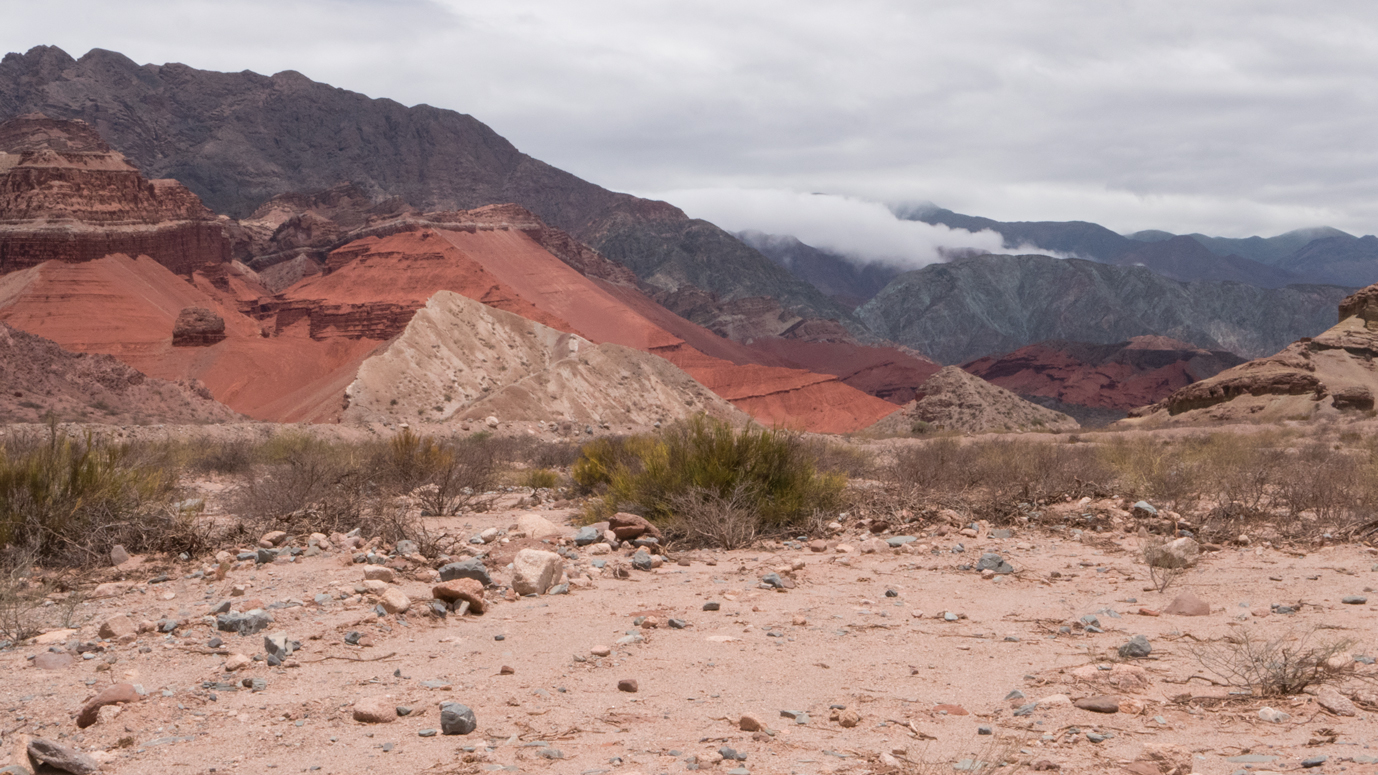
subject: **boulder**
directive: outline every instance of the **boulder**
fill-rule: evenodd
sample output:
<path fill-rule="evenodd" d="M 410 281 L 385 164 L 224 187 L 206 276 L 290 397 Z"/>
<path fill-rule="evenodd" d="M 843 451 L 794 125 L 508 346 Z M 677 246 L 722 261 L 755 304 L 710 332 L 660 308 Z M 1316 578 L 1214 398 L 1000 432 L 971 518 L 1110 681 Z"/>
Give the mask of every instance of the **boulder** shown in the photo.
<path fill-rule="evenodd" d="M 1184 593 L 1175 598 L 1167 607 L 1163 609 L 1163 613 L 1182 616 L 1205 616 L 1210 614 L 1210 605 L 1191 593 Z"/>
<path fill-rule="evenodd" d="M 663 537 L 660 531 L 646 519 L 637 515 L 620 512 L 613 515 L 609 520 L 609 528 L 614 534 L 618 540 L 626 541 L 638 538 L 644 535 L 649 535 L 659 539 Z"/>
<path fill-rule="evenodd" d="M 1195 540 L 1189 537 L 1181 537 L 1160 546 L 1148 547 L 1145 551 L 1145 559 L 1148 564 L 1153 567 L 1172 569 L 1188 568 L 1196 564 L 1200 555 L 1200 546 Z"/>
<path fill-rule="evenodd" d="M 448 603 L 455 603 L 461 601 L 468 601 L 470 605 L 469 611 L 476 614 L 483 614 L 486 608 L 486 603 L 483 596 L 483 585 L 470 577 L 444 582 L 432 588 L 433 596 Z"/>
<path fill-rule="evenodd" d="M 536 514 L 524 514 L 518 517 L 517 523 L 518 529 L 530 538 L 537 539 L 542 539 L 562 536 L 565 531 L 554 523 Z"/>
<path fill-rule="evenodd" d="M 99 771 L 99 764 L 95 759 L 72 748 L 44 738 L 31 738 L 28 747 L 28 755 L 31 760 L 74 775 L 92 775 Z"/>
<path fill-rule="evenodd" d="M 492 586 L 493 582 L 491 576 L 482 562 L 477 559 L 470 559 L 447 564 L 439 569 L 441 581 L 449 581 L 464 578 L 476 579 L 486 587 Z"/>
<path fill-rule="evenodd" d="M 563 570 L 563 559 L 556 553 L 524 548 L 517 555 L 513 562 L 513 573 L 512 588 L 518 595 L 543 594 L 557 582 Z"/>

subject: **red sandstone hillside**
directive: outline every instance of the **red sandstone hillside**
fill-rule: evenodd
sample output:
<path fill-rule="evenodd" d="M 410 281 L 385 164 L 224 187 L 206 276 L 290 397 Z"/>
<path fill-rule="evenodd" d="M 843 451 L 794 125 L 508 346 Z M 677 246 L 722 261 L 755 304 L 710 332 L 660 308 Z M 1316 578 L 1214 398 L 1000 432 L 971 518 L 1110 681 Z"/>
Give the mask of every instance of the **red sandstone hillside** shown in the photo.
<path fill-rule="evenodd" d="M 1224 351 L 1211 351 L 1165 337 L 1139 336 L 1122 343 L 1104 345 L 1058 340 L 1043 341 L 1001 356 L 987 356 L 962 365 L 965 370 L 1034 402 L 1071 414 L 1086 425 L 1091 419 L 1103 422 L 1123 417 L 1130 409 L 1157 402 L 1177 390 L 1244 362 L 1242 358 Z"/>
<path fill-rule="evenodd" d="M 0 420 L 7 422 L 39 422 L 51 414 L 59 419 L 106 423 L 189 423 L 228 422 L 244 419 L 213 399 L 204 386 L 194 381 L 173 382 L 149 377 L 109 355 L 71 353 L 55 343 L 0 323 L 0 400 Z"/>

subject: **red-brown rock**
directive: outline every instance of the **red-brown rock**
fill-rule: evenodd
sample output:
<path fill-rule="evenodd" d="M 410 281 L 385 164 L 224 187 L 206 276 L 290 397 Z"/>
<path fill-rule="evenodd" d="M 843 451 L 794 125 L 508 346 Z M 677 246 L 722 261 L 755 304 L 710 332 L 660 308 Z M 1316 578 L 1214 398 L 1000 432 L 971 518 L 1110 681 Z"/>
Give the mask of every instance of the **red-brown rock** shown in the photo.
<path fill-rule="evenodd" d="M 195 347 L 212 345 L 225 339 L 225 323 L 223 318 L 210 310 L 200 307 L 189 307 L 182 310 L 174 324 L 172 339 L 173 346 L 186 346 Z"/>
<path fill-rule="evenodd" d="M 140 696 L 132 683 L 119 683 L 108 687 L 87 702 L 82 708 L 77 717 L 76 723 L 79 728 L 86 728 L 96 723 L 100 708 L 109 705 L 120 703 L 131 703 L 139 700 Z"/>
<path fill-rule="evenodd" d="M 448 602 L 466 601 L 470 603 L 469 611 L 476 614 L 483 614 L 486 608 L 486 603 L 483 596 L 484 589 L 482 583 L 475 579 L 463 578 L 449 581 L 434 586 L 432 591 L 434 597 Z"/>
<path fill-rule="evenodd" d="M 657 538 L 663 537 L 661 533 L 654 525 L 644 518 L 630 513 L 620 512 L 609 518 L 609 527 L 619 540 L 632 540 L 647 535 Z"/>

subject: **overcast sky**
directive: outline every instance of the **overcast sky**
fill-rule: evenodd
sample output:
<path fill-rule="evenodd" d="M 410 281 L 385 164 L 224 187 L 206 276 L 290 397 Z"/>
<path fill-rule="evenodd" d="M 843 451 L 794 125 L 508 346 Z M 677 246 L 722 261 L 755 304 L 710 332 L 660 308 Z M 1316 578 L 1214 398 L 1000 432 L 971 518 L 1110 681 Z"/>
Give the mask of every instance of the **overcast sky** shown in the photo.
<path fill-rule="evenodd" d="M 954 210 L 1006 220 L 1093 220 L 1121 232 L 1152 228 L 1227 236 L 1266 235 L 1323 223 L 1364 235 L 1378 230 L 1378 3 L 1174 0 L 1060 2 L 739 0 L 735 2 L 368 0 L 63 1 L 0 0 L 0 42 L 7 52 L 53 43 L 77 57 L 95 46 L 119 51 L 142 63 L 175 61 L 206 69 L 271 73 L 286 69 L 367 95 L 450 108 L 477 116 L 529 154 L 610 188 L 667 199 L 728 228 L 827 232 L 835 243 L 903 241 L 906 226 L 878 222 L 874 204 L 929 200 Z M 826 206 L 799 206 L 808 193 L 829 194 Z"/>

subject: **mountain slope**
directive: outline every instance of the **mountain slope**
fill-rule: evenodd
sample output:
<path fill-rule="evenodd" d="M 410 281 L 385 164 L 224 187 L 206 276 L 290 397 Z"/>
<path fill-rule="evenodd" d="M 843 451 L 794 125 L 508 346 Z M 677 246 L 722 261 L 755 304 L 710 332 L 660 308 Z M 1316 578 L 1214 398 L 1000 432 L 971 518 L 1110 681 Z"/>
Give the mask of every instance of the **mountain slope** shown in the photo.
<path fill-rule="evenodd" d="M 139 66 L 125 56 L 96 48 L 77 61 L 58 48 L 39 46 L 24 54 L 7 54 L 0 63 L 0 119 L 33 112 L 87 121 L 150 176 L 176 178 L 219 212 L 243 218 L 269 198 L 285 193 L 321 191 L 348 181 L 376 200 L 395 195 L 415 207 L 431 210 L 470 209 L 489 204 L 516 202 L 637 273 L 642 280 L 670 292 L 689 282 L 725 301 L 765 295 L 808 317 L 843 320 L 856 334 L 865 334 L 847 310 L 712 224 L 690 219 L 673 206 L 608 191 L 526 155 L 472 116 L 424 105 L 412 107 L 331 87 L 290 71 L 272 75 L 208 72 L 177 64 Z"/>
<path fill-rule="evenodd" d="M 1268 290 L 1236 283 L 1183 282 L 1166 279 L 1146 269 L 1043 256 L 984 256 L 933 265 L 899 276 L 857 313 L 877 334 L 930 355 L 940 363 L 960 363 L 991 353 L 1009 352 L 1046 339 L 1063 339 L 1108 345 L 1144 335 L 1169 336 L 1209 350 L 1226 350 L 1249 358 L 1275 351 L 1298 337 L 1316 334 L 1333 323 L 1333 307 L 1348 291 L 1330 286 L 1297 286 Z"/>
<path fill-rule="evenodd" d="M 788 235 L 776 235 L 755 231 L 737 233 L 738 238 L 796 276 L 806 281 L 840 303 L 853 308 L 867 302 L 903 269 L 877 262 L 862 264 L 845 256 L 816 248 Z"/>

